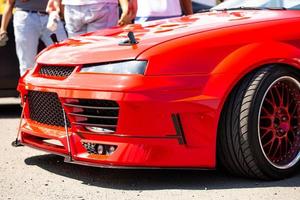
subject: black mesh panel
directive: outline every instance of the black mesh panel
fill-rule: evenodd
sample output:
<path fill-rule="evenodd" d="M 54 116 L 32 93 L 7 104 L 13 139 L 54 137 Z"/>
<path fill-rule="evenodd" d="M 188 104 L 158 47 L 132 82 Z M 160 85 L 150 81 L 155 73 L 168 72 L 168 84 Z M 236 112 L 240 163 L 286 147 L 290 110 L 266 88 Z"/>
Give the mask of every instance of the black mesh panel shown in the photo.
<path fill-rule="evenodd" d="M 66 77 L 70 76 L 73 71 L 74 71 L 75 67 L 71 67 L 55 66 L 42 66 L 39 71 L 40 76 L 41 75 L 53 77 Z"/>
<path fill-rule="evenodd" d="M 28 94 L 28 101 L 29 105 L 30 117 L 31 119 L 40 123 L 49 125 L 65 127 L 63 112 L 62 109 L 62 106 L 56 93 L 47 92 L 29 91 Z M 68 119 L 67 118 L 67 123 L 68 127 L 70 127 L 70 123 Z"/>

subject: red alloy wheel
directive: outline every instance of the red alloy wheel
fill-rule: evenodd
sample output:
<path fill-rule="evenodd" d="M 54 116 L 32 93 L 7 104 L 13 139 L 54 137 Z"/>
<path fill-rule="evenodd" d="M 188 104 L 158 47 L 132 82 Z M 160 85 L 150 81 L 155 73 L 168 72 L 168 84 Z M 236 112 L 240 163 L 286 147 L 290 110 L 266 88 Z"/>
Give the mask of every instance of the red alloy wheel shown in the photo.
<path fill-rule="evenodd" d="M 276 168 L 281 169 L 287 169 L 293 167 L 300 160 L 300 154 L 299 150 L 300 146 L 300 86 L 298 81 L 291 77 L 285 76 L 274 81 L 267 90 L 265 94 L 260 108 L 258 132 L 261 148 L 265 157 L 270 164 Z"/>

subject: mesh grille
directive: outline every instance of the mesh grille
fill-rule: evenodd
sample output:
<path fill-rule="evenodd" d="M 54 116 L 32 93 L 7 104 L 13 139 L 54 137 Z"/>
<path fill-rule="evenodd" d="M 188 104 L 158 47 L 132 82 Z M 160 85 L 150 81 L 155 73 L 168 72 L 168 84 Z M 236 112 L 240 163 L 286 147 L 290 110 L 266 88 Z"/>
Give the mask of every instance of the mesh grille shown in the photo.
<path fill-rule="evenodd" d="M 55 66 L 42 66 L 39 71 L 39 74 L 44 76 L 59 77 L 66 77 L 70 76 L 73 71 L 74 71 L 75 67 L 71 67 Z"/>
<path fill-rule="evenodd" d="M 40 123 L 49 125 L 58 126 L 64 127 L 65 126 L 63 113 L 61 104 L 56 93 L 46 92 L 29 91 L 28 94 L 29 111 L 31 119 Z M 70 127 L 70 123 L 67 117 L 67 123 L 68 127 Z"/>

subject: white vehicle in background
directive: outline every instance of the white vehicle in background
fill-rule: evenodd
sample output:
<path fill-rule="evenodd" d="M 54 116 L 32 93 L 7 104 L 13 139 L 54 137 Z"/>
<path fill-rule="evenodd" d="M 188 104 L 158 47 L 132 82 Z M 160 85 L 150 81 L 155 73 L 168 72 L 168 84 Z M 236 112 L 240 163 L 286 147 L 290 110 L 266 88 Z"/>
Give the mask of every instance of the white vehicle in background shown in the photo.
<path fill-rule="evenodd" d="M 217 0 L 192 0 L 193 6 L 194 13 L 195 12 L 197 12 L 202 10 L 209 9 L 216 5 L 217 4 Z"/>

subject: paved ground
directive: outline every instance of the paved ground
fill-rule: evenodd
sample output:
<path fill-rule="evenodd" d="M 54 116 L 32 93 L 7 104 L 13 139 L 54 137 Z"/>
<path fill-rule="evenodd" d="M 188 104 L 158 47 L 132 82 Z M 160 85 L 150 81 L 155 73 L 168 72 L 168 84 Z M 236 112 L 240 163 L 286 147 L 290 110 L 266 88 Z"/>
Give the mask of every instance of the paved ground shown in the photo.
<path fill-rule="evenodd" d="M 14 148 L 10 145 L 16 134 L 20 110 L 18 104 L 10 104 L 13 103 L 18 103 L 18 99 L 0 99 L 0 125 L 1 129 L 0 134 L 0 199 L 40 200 L 41 199 L 90 199 L 97 200 L 108 199 L 121 200 L 126 199 L 130 200 L 135 199 L 161 199 L 165 200 L 170 199 L 174 200 L 189 199 L 221 199 L 236 200 L 251 199 L 255 200 L 276 199 L 280 200 L 284 199 L 295 200 L 300 200 L 300 169 L 298 174 L 292 178 L 285 180 L 273 182 L 263 182 L 233 177 L 225 174 L 219 171 L 151 170 L 125 170 L 103 169 L 80 166 L 64 163 L 62 158 L 58 156 L 48 154 L 25 147 Z"/>

